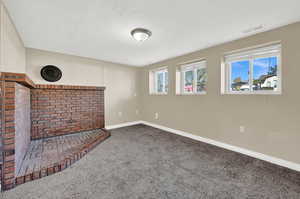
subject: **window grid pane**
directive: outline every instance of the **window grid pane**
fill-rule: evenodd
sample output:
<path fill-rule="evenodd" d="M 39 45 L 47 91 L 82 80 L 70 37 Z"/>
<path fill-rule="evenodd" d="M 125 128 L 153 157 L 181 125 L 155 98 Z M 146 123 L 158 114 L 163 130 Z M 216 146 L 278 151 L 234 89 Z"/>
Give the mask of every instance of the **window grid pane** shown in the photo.
<path fill-rule="evenodd" d="M 163 86 L 164 83 L 163 78 L 164 80 L 163 73 L 159 72 L 157 74 L 157 91 L 158 93 L 162 93 L 163 91 L 163 90 L 164 84 Z"/>
<path fill-rule="evenodd" d="M 231 91 L 240 91 L 238 92 L 250 91 L 249 77 L 250 71 L 249 72 L 250 66 L 250 61 L 248 60 L 244 60 L 240 61 L 230 62 L 230 86 Z"/>
<path fill-rule="evenodd" d="M 277 75 L 278 61 L 277 57 L 273 56 L 270 57 L 260 58 L 253 59 L 253 89 L 256 90 L 268 90 L 277 91 L 278 87 L 278 77 Z"/>
<path fill-rule="evenodd" d="M 192 70 L 188 70 L 190 71 L 185 71 L 184 74 L 184 92 L 187 93 L 193 93 L 194 89 L 194 71 Z"/>
<path fill-rule="evenodd" d="M 153 81 L 154 79 L 152 86 L 153 84 L 153 93 L 162 94 L 166 94 L 168 91 L 168 73 L 167 69 L 163 69 L 159 70 L 156 70 L 152 71 L 153 77 Z"/>
<path fill-rule="evenodd" d="M 200 69 L 196 69 L 197 78 L 196 85 L 196 92 L 206 92 L 206 88 L 207 76 L 207 72 L 206 68 L 198 68 Z"/>
<path fill-rule="evenodd" d="M 164 90 L 166 91 L 163 91 L 167 93 L 168 91 L 168 72 L 167 71 L 164 73 L 165 77 L 165 84 L 164 88 L 166 88 Z"/>

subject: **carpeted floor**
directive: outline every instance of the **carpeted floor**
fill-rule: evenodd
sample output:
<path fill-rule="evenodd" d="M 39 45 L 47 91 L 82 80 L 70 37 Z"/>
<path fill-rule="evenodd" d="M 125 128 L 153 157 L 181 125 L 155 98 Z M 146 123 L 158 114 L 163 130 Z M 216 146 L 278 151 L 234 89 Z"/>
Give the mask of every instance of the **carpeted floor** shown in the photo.
<path fill-rule="evenodd" d="M 258 199 L 262 198 L 275 199 L 300 199 L 300 173 L 283 168 L 258 160 L 196 141 L 142 125 L 134 126 L 112 130 L 112 136 L 97 147 L 86 156 L 68 169 L 54 175 L 21 185 L 12 190 L 2 193 L 2 199 L 31 199 L 46 198 L 69 199 L 155 199 L 163 198 L 168 199 L 226 199 L 234 198 L 241 199 Z"/>

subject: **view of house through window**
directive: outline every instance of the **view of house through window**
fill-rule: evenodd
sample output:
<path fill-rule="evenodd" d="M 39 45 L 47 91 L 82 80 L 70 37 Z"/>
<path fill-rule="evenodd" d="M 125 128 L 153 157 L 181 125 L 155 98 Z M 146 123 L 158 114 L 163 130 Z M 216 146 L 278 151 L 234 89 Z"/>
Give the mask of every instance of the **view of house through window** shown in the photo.
<path fill-rule="evenodd" d="M 280 92 L 280 76 L 278 71 L 280 66 L 280 47 L 281 46 L 277 45 L 266 48 L 262 48 L 247 52 L 243 52 L 242 54 L 231 55 L 225 58 L 228 69 L 228 79 L 230 83 L 228 91 L 230 92 L 245 93 L 254 93 L 265 92 L 263 93 L 272 92 Z"/>
<path fill-rule="evenodd" d="M 190 94 L 195 93 L 204 93 L 206 92 L 207 74 L 206 65 L 206 61 L 202 61 L 200 62 L 194 63 L 182 66 L 181 73 L 182 81 L 181 85 L 182 89 L 182 93 Z"/>
<path fill-rule="evenodd" d="M 249 72 L 250 67 L 250 63 L 247 59 L 246 61 L 240 61 L 232 62 L 231 65 L 231 90 L 234 91 L 243 91 L 248 90 L 249 92 L 249 78 L 250 70 Z"/>
<path fill-rule="evenodd" d="M 268 58 L 263 58 L 255 59 L 253 63 L 253 88 L 256 90 L 277 90 L 278 86 L 277 85 L 278 80 L 277 73 L 278 62 L 277 57 L 266 57 Z"/>

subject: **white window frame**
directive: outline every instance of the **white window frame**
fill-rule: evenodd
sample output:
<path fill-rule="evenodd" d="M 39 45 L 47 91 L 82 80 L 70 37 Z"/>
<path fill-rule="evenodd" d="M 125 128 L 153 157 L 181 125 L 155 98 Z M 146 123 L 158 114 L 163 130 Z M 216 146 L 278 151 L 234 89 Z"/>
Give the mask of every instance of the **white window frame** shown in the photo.
<path fill-rule="evenodd" d="M 166 67 L 160 67 L 162 68 L 155 69 L 150 71 L 149 74 L 149 90 L 151 95 L 167 95 L 168 93 L 169 88 L 166 89 L 166 75 L 168 76 L 168 82 L 167 86 L 169 87 L 169 75 L 168 68 Z M 159 73 L 164 73 L 163 77 L 163 81 L 164 87 L 163 85 L 163 90 L 162 92 L 158 92 L 157 77 Z M 167 74 L 165 75 L 166 72 Z"/>
<path fill-rule="evenodd" d="M 206 60 L 199 60 L 199 61 L 187 64 L 182 65 L 180 68 L 180 93 L 178 94 L 185 95 L 202 95 L 206 94 L 206 91 L 203 91 L 197 92 L 197 70 L 205 68 L 207 73 L 207 67 Z M 194 74 L 193 81 L 193 92 L 186 92 L 184 88 L 185 84 L 185 73 L 189 71 L 193 71 L 193 76 Z"/>
<path fill-rule="evenodd" d="M 221 82 L 222 82 L 221 89 L 221 94 L 228 94 L 253 95 L 257 94 L 268 95 L 278 95 L 282 94 L 282 76 L 281 69 L 282 71 L 281 54 L 281 46 L 280 42 L 275 42 L 277 43 L 272 43 L 258 46 L 232 52 L 225 54 L 222 61 Z M 253 63 L 255 59 L 262 58 L 267 58 L 269 57 L 277 57 L 277 63 L 278 61 L 277 70 L 277 75 L 278 79 L 277 84 L 277 91 L 269 90 L 253 90 Z M 249 91 L 231 91 L 231 63 L 239 61 L 246 61 L 247 59 L 250 63 L 249 78 Z"/>

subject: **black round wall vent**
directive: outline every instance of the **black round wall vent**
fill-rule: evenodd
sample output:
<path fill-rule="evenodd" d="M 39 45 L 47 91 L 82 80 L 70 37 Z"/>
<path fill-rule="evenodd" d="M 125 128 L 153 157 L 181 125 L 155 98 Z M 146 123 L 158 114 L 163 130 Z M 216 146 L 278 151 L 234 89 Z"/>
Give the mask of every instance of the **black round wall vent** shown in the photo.
<path fill-rule="evenodd" d="M 57 67 L 52 65 L 46 65 L 48 66 L 44 66 L 41 70 L 41 76 L 42 76 L 44 80 L 51 82 L 55 82 L 61 79 L 62 75 L 62 74 L 61 70 Z"/>

